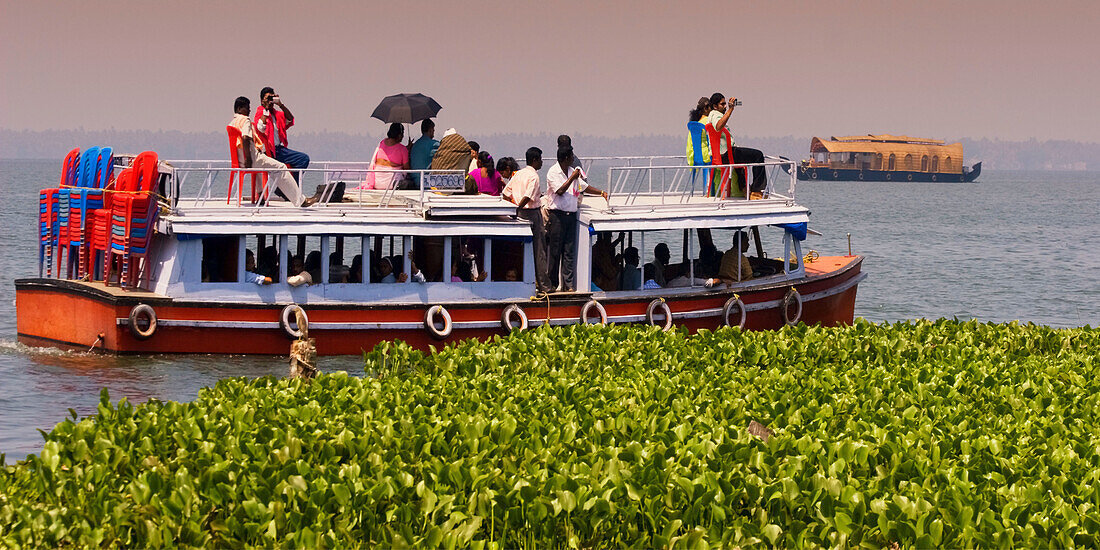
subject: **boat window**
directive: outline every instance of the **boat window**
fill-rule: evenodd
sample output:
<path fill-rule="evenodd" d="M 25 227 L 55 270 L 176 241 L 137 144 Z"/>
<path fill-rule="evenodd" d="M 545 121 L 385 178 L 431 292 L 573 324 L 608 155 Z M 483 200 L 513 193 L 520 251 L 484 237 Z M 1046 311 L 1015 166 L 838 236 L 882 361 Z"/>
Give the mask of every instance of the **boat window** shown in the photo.
<path fill-rule="evenodd" d="M 929 158 L 927 155 L 923 155 L 921 159 L 921 171 L 923 172 L 927 172 L 929 168 Z"/>
<path fill-rule="evenodd" d="M 202 282 L 237 282 L 238 253 L 239 249 L 239 236 L 220 236 L 218 237 L 209 237 L 202 239 Z"/>
<path fill-rule="evenodd" d="M 931 171 L 934 172 L 939 172 L 939 157 L 934 155 L 932 158 L 931 165 Z"/>
<path fill-rule="evenodd" d="M 871 169 L 876 170 L 881 170 L 882 168 L 883 155 L 880 153 L 875 155 L 874 161 Z"/>
<path fill-rule="evenodd" d="M 737 259 L 738 248 L 733 241 L 738 229 L 716 229 L 639 231 L 619 233 L 597 232 L 593 242 L 591 260 L 592 290 L 608 292 L 644 290 L 647 285 L 654 288 L 702 287 L 708 279 L 732 277 L 730 284 L 738 282 Z M 767 258 L 767 243 L 778 242 L 782 251 L 784 231 L 777 228 L 744 228 L 740 234 L 750 246 L 744 255 L 752 266 L 755 278 L 784 272 L 783 261 Z M 723 271 L 723 260 L 728 253 L 732 255 L 726 261 L 726 271 Z M 790 269 L 797 269 L 797 263 Z"/>
<path fill-rule="evenodd" d="M 945 157 L 944 164 L 944 170 L 949 172 L 953 170 L 952 161 L 951 157 L 949 156 Z"/>
<path fill-rule="evenodd" d="M 278 237 L 274 235 L 246 235 L 245 240 L 245 264 L 246 280 L 249 273 L 270 277 L 274 282 L 279 280 L 279 268 Z"/>
<path fill-rule="evenodd" d="M 888 166 L 888 170 L 892 170 L 890 171 L 896 170 L 896 158 L 894 154 L 890 154 L 889 159 Z"/>
<path fill-rule="evenodd" d="M 913 157 L 910 153 L 905 156 L 905 169 L 908 170 L 912 170 L 914 167 L 913 161 Z"/>

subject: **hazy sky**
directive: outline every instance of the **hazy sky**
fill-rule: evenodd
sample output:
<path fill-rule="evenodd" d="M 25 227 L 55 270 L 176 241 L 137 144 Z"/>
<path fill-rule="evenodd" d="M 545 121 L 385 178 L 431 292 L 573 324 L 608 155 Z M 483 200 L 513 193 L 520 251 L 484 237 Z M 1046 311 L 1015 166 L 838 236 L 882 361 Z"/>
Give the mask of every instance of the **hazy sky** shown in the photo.
<path fill-rule="evenodd" d="M 1100 140 L 1100 2 L 976 0 L 898 2 L 776 1 L 683 3 L 675 2 L 525 2 L 366 2 L 106 1 L 0 0 L 0 129 L 126 129 L 220 131 L 231 117 L 233 98 L 246 94 L 256 103 L 260 87 L 272 84 L 298 118 L 298 131 L 343 131 L 381 135 L 384 124 L 368 117 L 382 96 L 400 92 L 424 92 L 443 104 L 438 122 L 470 136 L 503 132 L 570 132 L 605 136 L 682 133 L 687 113 L 699 96 L 718 91 L 744 99 L 734 118 L 734 132 L 743 136 L 838 135 L 887 132 L 939 138 L 976 137 Z"/>

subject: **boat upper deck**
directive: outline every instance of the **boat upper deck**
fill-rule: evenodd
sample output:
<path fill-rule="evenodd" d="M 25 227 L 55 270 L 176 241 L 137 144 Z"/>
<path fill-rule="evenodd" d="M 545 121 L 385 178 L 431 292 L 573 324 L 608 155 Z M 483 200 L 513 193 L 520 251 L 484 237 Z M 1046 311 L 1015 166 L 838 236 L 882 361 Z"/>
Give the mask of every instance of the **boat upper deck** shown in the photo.
<path fill-rule="evenodd" d="M 161 191 L 168 203 L 168 213 L 162 217 L 163 231 L 172 234 L 246 234 L 259 232 L 280 233 L 397 233 L 409 235 L 484 235 L 521 236 L 531 234 L 525 221 L 515 219 L 516 206 L 499 196 L 463 194 L 463 174 L 446 171 L 415 171 L 425 183 L 420 190 L 360 189 L 358 184 L 369 171 L 366 163 L 321 162 L 302 172 L 303 188 L 312 180 L 318 184 L 321 202 L 304 209 L 283 201 L 261 199 L 253 203 L 248 196 L 239 202 L 228 188 L 229 175 L 236 171 L 217 161 L 169 161 L 163 164 L 166 178 Z M 579 213 L 581 222 L 598 230 L 663 229 L 759 225 L 805 222 L 810 211 L 794 202 L 795 174 L 794 162 L 770 158 L 763 165 L 772 172 L 765 198 L 751 201 L 741 197 L 719 198 L 704 195 L 708 171 L 751 166 L 737 165 L 696 167 L 684 165 L 682 157 L 600 157 L 583 160 L 591 181 L 610 193 L 608 200 L 593 196 L 583 198 Z M 786 190 L 777 190 L 784 179 L 790 182 Z"/>

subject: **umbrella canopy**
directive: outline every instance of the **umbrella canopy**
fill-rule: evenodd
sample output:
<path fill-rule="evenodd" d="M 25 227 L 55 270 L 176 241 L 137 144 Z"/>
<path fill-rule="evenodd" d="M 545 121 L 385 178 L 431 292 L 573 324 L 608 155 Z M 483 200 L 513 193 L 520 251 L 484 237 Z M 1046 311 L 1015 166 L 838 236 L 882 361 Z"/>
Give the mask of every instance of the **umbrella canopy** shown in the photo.
<path fill-rule="evenodd" d="M 385 97 L 373 112 L 371 116 L 387 123 L 404 123 L 409 124 L 433 117 L 441 110 L 441 106 L 432 98 L 419 93 L 413 94 L 406 93 Z"/>

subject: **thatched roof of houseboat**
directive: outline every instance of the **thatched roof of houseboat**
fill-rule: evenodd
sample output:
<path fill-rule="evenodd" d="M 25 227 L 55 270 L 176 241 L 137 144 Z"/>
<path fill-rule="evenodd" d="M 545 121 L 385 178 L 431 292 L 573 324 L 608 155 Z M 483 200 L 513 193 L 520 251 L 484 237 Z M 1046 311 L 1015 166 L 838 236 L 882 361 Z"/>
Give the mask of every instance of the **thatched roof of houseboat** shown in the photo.
<path fill-rule="evenodd" d="M 881 135 L 834 137 L 827 141 L 815 136 L 811 142 L 811 153 L 824 152 L 836 153 L 841 152 L 872 153 L 887 155 L 894 154 L 899 157 L 910 154 L 919 159 L 923 155 L 945 157 L 952 157 L 960 162 L 963 157 L 963 147 L 961 143 L 946 144 L 941 140 L 930 140 L 903 136 Z"/>

